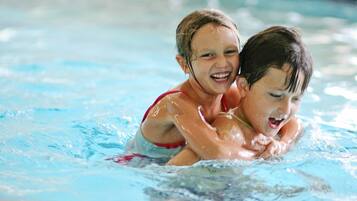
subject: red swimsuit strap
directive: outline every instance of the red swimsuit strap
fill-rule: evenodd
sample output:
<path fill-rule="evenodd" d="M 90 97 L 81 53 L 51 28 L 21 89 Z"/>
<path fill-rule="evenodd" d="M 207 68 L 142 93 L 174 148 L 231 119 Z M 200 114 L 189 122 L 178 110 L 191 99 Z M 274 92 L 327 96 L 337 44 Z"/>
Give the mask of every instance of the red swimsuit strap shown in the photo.
<path fill-rule="evenodd" d="M 151 104 L 145 113 L 141 122 L 141 123 L 147 118 L 148 114 L 153 107 L 163 98 L 167 95 L 175 93 L 181 92 L 183 91 L 177 90 L 172 90 L 168 91 L 164 93 L 157 97 L 157 99 L 152 103 L 154 104 Z"/>
<path fill-rule="evenodd" d="M 181 141 L 174 143 L 152 143 L 159 147 L 163 147 L 168 149 L 172 149 L 185 146 L 186 145 L 186 141 L 184 140 L 185 141 Z"/>
<path fill-rule="evenodd" d="M 229 109 L 227 105 L 225 96 L 223 95 L 221 100 L 222 110 L 224 112 L 228 112 Z"/>
<path fill-rule="evenodd" d="M 148 108 L 143 117 L 142 122 L 145 120 L 148 115 L 148 114 L 153 107 L 163 98 L 167 95 L 180 92 L 184 93 L 182 91 L 178 90 L 170 90 L 160 95 L 149 108 Z M 171 143 L 154 143 L 155 145 L 159 147 L 163 147 L 168 149 L 180 147 L 184 146 L 186 143 L 186 141 L 179 141 L 181 142 Z"/>

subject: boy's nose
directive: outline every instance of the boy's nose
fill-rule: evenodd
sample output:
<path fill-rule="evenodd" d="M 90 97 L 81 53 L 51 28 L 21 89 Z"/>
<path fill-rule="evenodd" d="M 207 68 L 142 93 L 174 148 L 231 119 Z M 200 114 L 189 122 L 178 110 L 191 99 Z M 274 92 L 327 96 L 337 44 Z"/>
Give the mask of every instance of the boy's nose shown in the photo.
<path fill-rule="evenodd" d="M 291 105 L 292 107 L 291 101 L 287 98 L 285 98 L 285 99 L 281 101 L 278 109 L 279 112 L 284 115 L 289 115 L 291 111 Z"/>

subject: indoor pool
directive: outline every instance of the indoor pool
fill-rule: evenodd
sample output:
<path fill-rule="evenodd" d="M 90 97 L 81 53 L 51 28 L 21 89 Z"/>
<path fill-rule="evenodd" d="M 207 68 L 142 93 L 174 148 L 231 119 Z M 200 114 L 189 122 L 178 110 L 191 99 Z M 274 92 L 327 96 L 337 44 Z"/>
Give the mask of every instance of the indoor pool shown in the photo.
<path fill-rule="evenodd" d="M 0 200 L 13 201 L 81 201 L 202 200 L 357 200 L 357 6 L 355 1 L 282 1 L 244 0 L 240 1 L 218 0 L 196 1 L 174 0 L 137 0 L 133 1 L 95 0 L 91 1 L 43 0 L 22 1 L 18 0 L 2 0 L 0 4 Z M 135 134 L 144 112 L 157 96 L 185 79 L 175 60 L 175 29 L 181 18 L 193 10 L 206 7 L 219 8 L 232 17 L 239 26 L 243 45 L 249 36 L 271 25 L 286 25 L 299 27 L 314 59 L 315 72 L 298 114 L 305 127 L 304 135 L 290 152 L 279 159 L 249 162 L 235 161 L 205 161 L 190 167 L 172 167 L 150 164 L 137 167 L 119 165 L 108 159 L 123 153 L 125 145 Z"/>

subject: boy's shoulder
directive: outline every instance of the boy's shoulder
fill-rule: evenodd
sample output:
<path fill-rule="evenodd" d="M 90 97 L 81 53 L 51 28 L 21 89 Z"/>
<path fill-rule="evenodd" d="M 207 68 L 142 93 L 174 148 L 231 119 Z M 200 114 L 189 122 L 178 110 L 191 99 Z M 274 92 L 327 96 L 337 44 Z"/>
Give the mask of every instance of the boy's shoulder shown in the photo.
<path fill-rule="evenodd" d="M 231 137 L 235 138 L 239 136 L 243 136 L 242 130 L 239 125 L 234 118 L 232 112 L 232 110 L 230 110 L 230 111 L 226 113 L 222 113 L 218 115 L 213 124 L 213 126 L 217 128 L 217 132 L 221 138 L 228 138 L 226 137 L 233 138 Z"/>

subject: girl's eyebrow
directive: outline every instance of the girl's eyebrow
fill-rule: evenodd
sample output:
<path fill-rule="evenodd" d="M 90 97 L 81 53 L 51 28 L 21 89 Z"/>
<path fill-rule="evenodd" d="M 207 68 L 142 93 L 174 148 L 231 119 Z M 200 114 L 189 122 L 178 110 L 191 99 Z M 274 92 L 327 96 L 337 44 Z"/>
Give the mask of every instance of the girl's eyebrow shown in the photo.
<path fill-rule="evenodd" d="M 211 49 L 200 49 L 202 50 L 197 50 L 197 53 L 200 54 L 204 53 L 217 52 L 215 50 Z M 230 46 L 232 47 L 228 47 L 224 49 L 224 51 L 228 50 L 232 50 L 233 49 L 238 51 L 238 47 L 234 46 Z"/>
<path fill-rule="evenodd" d="M 198 52 L 211 52 L 215 50 L 210 49 L 203 49 Z"/>
<path fill-rule="evenodd" d="M 231 44 L 233 45 L 228 45 L 227 48 L 234 48 L 238 49 L 238 47 L 239 46 L 235 45 Z"/>
<path fill-rule="evenodd" d="M 196 52 L 196 54 L 200 54 L 205 53 L 215 52 L 215 50 L 211 48 L 207 47 L 209 48 L 196 49 L 198 48 L 193 49 L 194 52 Z M 224 50 L 229 49 L 234 49 L 238 51 L 239 51 L 239 49 L 237 45 L 230 45 L 226 47 L 225 46 Z"/>
<path fill-rule="evenodd" d="M 199 53 L 205 52 L 209 52 L 214 51 L 212 49 L 208 48 L 204 48 L 199 50 L 196 49 L 196 52 Z"/>

